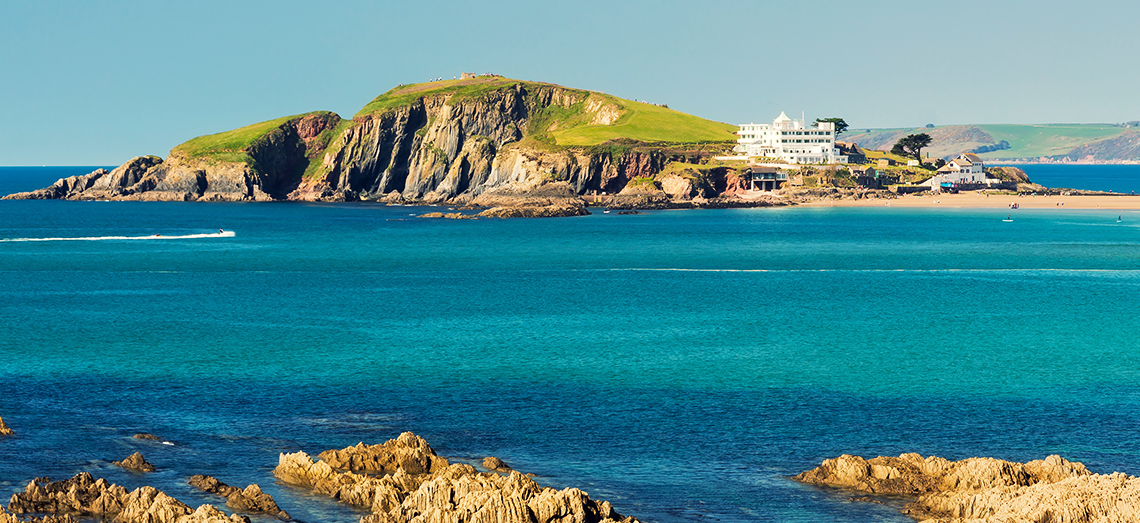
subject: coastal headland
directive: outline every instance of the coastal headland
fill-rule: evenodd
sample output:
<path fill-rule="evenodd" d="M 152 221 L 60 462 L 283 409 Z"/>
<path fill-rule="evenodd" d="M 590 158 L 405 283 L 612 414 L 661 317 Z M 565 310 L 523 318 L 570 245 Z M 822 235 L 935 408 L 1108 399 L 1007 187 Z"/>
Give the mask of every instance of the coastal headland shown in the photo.
<path fill-rule="evenodd" d="M 803 165 L 732 156 L 738 135 L 735 126 L 693 116 L 659 105 L 546 83 L 487 76 L 397 86 L 369 102 L 349 120 L 327 110 L 289 116 L 190 140 L 174 147 L 166 158 L 139 155 L 116 168 L 65 178 L 40 190 L 7 195 L 4 199 L 64 199 L 75 200 L 371 202 L 395 205 L 444 205 L 482 210 L 482 217 L 548 217 L 589 215 L 588 206 L 604 206 L 619 210 L 765 207 L 801 204 L 871 206 L 885 200 L 904 206 L 1000 207 L 1001 197 L 980 196 L 979 187 L 945 190 L 930 180 L 939 173 L 933 165 L 843 142 L 844 151 L 861 164 Z M 1023 195 L 1070 192 L 1037 186 L 1017 167 L 985 167 L 985 178 L 1004 194 Z M 1069 208 L 1138 209 L 1130 200 L 1088 199 L 1084 194 L 1067 202 Z M 1017 198 L 1026 207 L 1046 207 L 1036 199 Z"/>

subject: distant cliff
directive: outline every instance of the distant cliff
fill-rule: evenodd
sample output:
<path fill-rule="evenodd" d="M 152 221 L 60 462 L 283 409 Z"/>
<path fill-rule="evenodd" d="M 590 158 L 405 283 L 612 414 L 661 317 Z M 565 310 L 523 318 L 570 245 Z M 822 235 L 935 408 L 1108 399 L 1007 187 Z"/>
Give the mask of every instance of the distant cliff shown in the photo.
<path fill-rule="evenodd" d="M 116 169 L 63 179 L 46 189 L 7 196 L 14 199 L 88 199 L 188 201 L 346 201 L 369 200 L 468 203 L 485 194 L 523 194 L 551 182 L 565 182 L 573 196 L 595 192 L 619 193 L 632 178 L 656 176 L 672 161 L 692 161 L 731 146 L 731 126 L 594 92 L 538 83 L 495 78 L 402 86 L 376 98 L 349 121 L 329 112 L 317 112 L 278 119 L 219 134 L 200 137 L 175 147 L 165 160 L 152 156 L 135 157 Z M 600 130 L 618 138 L 588 143 Z M 645 137 L 673 139 L 646 142 Z"/>

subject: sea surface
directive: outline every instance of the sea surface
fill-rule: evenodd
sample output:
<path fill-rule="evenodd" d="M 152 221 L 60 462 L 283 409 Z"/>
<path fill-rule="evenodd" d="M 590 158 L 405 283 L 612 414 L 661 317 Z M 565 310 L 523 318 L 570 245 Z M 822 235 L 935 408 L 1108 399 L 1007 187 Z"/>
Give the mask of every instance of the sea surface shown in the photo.
<path fill-rule="evenodd" d="M 787 478 L 838 454 L 984 456 L 1023 461 L 1059 454 L 1099 472 L 1140 473 L 1140 212 L 1061 210 L 999 210 L 871 208 L 789 208 L 650 212 L 629 216 L 597 213 L 581 218 L 461 221 L 416 219 L 426 208 L 353 204 L 0 201 L 0 414 L 18 436 L 0 439 L 0 500 L 42 475 L 61 480 L 83 470 L 131 488 L 151 484 L 193 506 L 223 501 L 186 486 L 188 476 L 204 472 L 235 486 L 258 483 L 301 522 L 355 523 L 361 512 L 276 482 L 271 474 L 280 452 L 317 452 L 416 432 L 452 461 L 476 463 L 491 455 L 553 487 L 576 486 L 647 522 L 907 522 L 897 498 L 878 504 L 850 501 L 852 493 L 797 484 Z M 0 192 L 34 189 L 90 168 L 0 169 Z M 138 450 L 160 471 L 136 476 L 109 464 Z M 137 431 L 157 434 L 173 445 L 131 439 Z"/>
<path fill-rule="evenodd" d="M 1031 181 L 1049 187 L 1060 187 L 1085 190 L 1108 191 L 1125 193 L 1140 192 L 1140 165 L 1083 165 L 1049 164 L 1014 165 L 1025 171 Z"/>

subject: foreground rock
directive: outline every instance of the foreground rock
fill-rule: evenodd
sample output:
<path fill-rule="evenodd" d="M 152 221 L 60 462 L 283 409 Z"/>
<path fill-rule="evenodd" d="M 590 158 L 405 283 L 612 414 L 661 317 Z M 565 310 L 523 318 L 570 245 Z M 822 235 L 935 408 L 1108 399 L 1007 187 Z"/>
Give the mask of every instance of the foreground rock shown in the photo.
<path fill-rule="evenodd" d="M 568 488 L 560 491 L 541 487 L 531 479 L 515 471 L 508 476 L 491 473 L 480 473 L 467 464 L 449 465 L 420 438 L 411 433 L 404 433 L 398 439 L 374 446 L 361 445 L 320 454 L 322 461 L 313 461 L 306 453 L 282 454 L 274 474 L 283 481 L 315 490 L 346 503 L 371 510 L 372 514 L 363 517 L 360 523 L 433 523 L 456 522 L 489 523 L 633 523 L 637 520 L 617 514 L 608 502 L 597 502 L 578 489 Z M 353 471 L 383 471 L 384 476 L 372 476 Z M 350 470 L 341 473 L 337 468 Z"/>
<path fill-rule="evenodd" d="M 5 423 L 1 417 L 0 419 L 0 436 L 9 435 L 14 435 L 14 431 L 9 428 Z"/>
<path fill-rule="evenodd" d="M 22 518 L 8 513 L 0 506 L 0 523 L 80 523 L 79 520 L 70 515 L 51 515 L 39 517 L 26 517 Z"/>
<path fill-rule="evenodd" d="M 256 483 L 248 486 L 244 490 L 236 487 L 230 486 L 210 476 L 200 475 L 190 477 L 189 484 L 207 492 L 219 495 L 227 499 L 226 505 L 230 508 L 239 511 L 249 513 L 264 513 L 286 521 L 291 519 L 287 512 L 282 511 L 270 494 L 264 493 Z"/>
<path fill-rule="evenodd" d="M 141 453 L 135 452 L 124 460 L 111 462 L 112 464 L 123 468 L 129 470 L 141 472 L 153 472 L 156 470 L 155 466 L 145 460 Z"/>
<path fill-rule="evenodd" d="M 1070 462 L 1056 455 L 1022 464 L 990 458 L 970 458 L 957 462 L 933 456 L 925 458 L 917 454 L 904 454 L 898 457 L 879 457 L 868 460 L 857 456 L 845 455 L 825 461 L 818 467 L 795 476 L 795 480 L 816 485 L 848 488 L 868 493 L 917 496 L 917 500 L 907 506 L 907 513 L 919 520 L 942 523 L 1038 522 L 1068 523 L 1140 521 L 1140 479 L 1121 474 L 1099 475 L 1090 473 L 1082 464 Z"/>
<path fill-rule="evenodd" d="M 115 523 L 249 523 L 249 519 L 238 515 L 227 516 L 213 505 L 202 505 L 195 510 L 149 485 L 129 492 L 123 487 L 108 483 L 103 479 L 95 480 L 89 473 L 81 473 L 67 480 L 52 482 L 45 478 L 38 478 L 29 483 L 25 490 L 13 495 L 7 509 L 14 514 L 39 513 L 96 517 Z"/>

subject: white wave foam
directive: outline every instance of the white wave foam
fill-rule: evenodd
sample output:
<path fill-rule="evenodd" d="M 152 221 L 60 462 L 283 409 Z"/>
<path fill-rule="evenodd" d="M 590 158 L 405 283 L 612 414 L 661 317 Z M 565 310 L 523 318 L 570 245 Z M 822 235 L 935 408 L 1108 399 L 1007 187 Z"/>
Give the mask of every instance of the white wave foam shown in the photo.
<path fill-rule="evenodd" d="M 40 242 L 63 241 L 109 241 L 132 240 L 170 240 L 189 239 L 212 238 L 235 237 L 234 231 L 222 231 L 224 232 L 213 233 L 182 235 L 168 236 L 160 235 L 138 236 L 110 236 L 88 237 L 60 237 L 38 238 L 22 238 L 0 239 L 0 242 Z"/>

